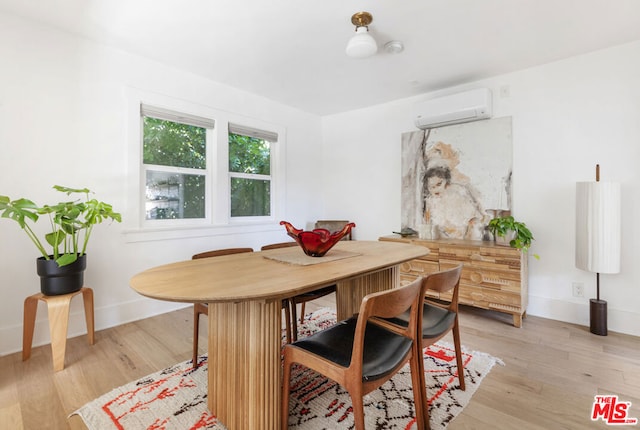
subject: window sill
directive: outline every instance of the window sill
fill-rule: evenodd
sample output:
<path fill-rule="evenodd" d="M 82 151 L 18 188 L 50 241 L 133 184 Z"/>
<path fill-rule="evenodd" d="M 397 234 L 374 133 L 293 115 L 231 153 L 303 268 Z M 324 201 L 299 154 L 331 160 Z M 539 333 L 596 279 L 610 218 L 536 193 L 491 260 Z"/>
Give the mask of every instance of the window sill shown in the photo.
<path fill-rule="evenodd" d="M 279 231 L 283 229 L 277 222 L 269 221 L 271 222 L 261 222 L 213 226 L 209 225 L 205 226 L 176 226 L 166 227 L 129 229 L 124 232 L 126 243 L 171 240 L 237 234 L 257 233 Z"/>

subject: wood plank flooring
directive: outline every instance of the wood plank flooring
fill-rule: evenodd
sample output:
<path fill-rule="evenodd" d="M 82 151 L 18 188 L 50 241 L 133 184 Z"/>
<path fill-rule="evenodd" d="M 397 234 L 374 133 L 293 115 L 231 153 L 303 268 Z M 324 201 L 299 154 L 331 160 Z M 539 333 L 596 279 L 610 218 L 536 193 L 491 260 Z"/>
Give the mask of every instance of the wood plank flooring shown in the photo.
<path fill-rule="evenodd" d="M 513 327 L 511 317 L 503 314 L 464 307 L 461 314 L 462 342 L 468 349 L 486 352 L 502 359 L 506 365 L 497 365 L 486 378 L 464 411 L 449 425 L 449 429 L 522 429 L 529 430 L 610 428 L 601 421 L 592 422 L 590 416 L 594 395 L 599 394 L 617 394 L 621 400 L 632 403 L 630 417 L 640 418 L 640 337 L 611 333 L 605 337 L 590 335 L 588 328 L 536 317 L 527 317 L 520 329 Z M 30 361 L 22 362 L 20 353 L 0 357 L 0 430 L 86 429 L 81 419 L 67 416 L 82 405 L 116 387 L 181 361 L 191 359 L 192 308 L 178 311 L 96 332 L 96 345 L 88 346 L 85 336 L 68 339 L 65 370 L 53 373 L 50 346 L 34 347 Z M 307 304 L 307 313 L 323 306 L 335 307 L 334 295 Z M 202 353 L 206 352 L 206 325 L 202 319 L 200 344 Z"/>

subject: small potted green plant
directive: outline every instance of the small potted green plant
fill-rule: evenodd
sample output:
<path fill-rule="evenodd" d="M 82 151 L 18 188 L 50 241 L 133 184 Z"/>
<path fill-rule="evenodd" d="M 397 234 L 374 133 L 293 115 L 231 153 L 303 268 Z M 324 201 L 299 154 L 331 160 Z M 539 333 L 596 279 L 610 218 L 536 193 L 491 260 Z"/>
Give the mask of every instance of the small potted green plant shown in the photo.
<path fill-rule="evenodd" d="M 491 220 L 488 224 L 489 231 L 494 235 L 496 242 L 522 250 L 523 252 L 527 252 L 531 245 L 533 240 L 535 240 L 532 233 L 523 222 L 516 221 L 512 215 L 502 217 L 498 217 Z M 532 254 L 536 259 L 540 259 L 537 254 Z"/>
<path fill-rule="evenodd" d="M 90 198 L 91 191 L 87 188 L 77 189 L 57 185 L 52 188 L 69 195 L 83 193 L 85 200 L 62 201 L 54 205 L 39 206 L 31 200 L 24 198 L 13 200 L 6 196 L 0 195 L 0 217 L 15 220 L 39 251 L 41 255 L 37 260 L 37 271 L 41 278 L 41 291 L 47 295 L 65 294 L 79 290 L 82 286 L 84 269 L 86 268 L 86 249 L 94 226 L 108 220 L 121 222 L 121 215 L 113 211 L 112 205 Z M 42 216 L 48 218 L 52 230 L 41 240 L 32 227 Z"/>

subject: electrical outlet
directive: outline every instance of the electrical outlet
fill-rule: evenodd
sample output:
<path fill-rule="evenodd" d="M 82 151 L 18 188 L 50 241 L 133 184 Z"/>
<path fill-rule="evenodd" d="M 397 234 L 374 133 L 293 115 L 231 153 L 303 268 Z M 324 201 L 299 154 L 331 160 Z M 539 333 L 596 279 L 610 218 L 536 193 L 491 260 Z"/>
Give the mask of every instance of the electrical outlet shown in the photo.
<path fill-rule="evenodd" d="M 584 297 L 584 284 L 580 282 L 574 282 L 572 283 L 573 295 L 575 297 Z"/>

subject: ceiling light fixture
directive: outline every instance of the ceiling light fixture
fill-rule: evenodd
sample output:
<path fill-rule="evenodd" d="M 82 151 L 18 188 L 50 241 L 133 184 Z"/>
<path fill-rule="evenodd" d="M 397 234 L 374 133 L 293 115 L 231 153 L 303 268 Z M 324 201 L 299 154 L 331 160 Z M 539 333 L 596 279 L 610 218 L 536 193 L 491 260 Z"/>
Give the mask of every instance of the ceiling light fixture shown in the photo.
<path fill-rule="evenodd" d="M 372 21 L 372 16 L 369 12 L 356 12 L 351 18 L 352 24 L 356 26 L 356 33 L 349 41 L 346 48 L 346 54 L 351 57 L 356 58 L 364 58 L 374 55 L 377 51 L 377 45 L 375 40 L 368 32 L 368 26 Z"/>

